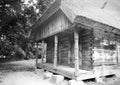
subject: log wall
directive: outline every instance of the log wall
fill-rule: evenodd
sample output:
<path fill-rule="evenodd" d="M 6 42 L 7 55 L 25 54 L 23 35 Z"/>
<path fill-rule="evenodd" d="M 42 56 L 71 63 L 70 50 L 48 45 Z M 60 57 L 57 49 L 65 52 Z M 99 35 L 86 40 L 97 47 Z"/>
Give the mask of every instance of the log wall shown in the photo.
<path fill-rule="evenodd" d="M 81 29 L 80 35 L 81 33 L 80 38 L 80 42 L 82 42 L 78 45 L 81 47 L 82 45 L 82 50 L 79 52 L 83 53 L 81 54 L 82 56 L 82 69 L 90 70 L 92 67 L 92 63 L 93 63 L 92 59 L 92 55 L 93 41 L 93 33 L 92 29 L 83 29 L 82 31 Z M 81 51 L 82 51 L 83 52 L 81 52 Z"/>
<path fill-rule="evenodd" d="M 94 42 L 94 47 L 93 51 L 94 50 L 93 54 L 94 66 L 98 66 L 99 64 L 99 66 L 104 65 L 115 65 L 119 62 L 120 56 L 119 57 L 120 52 L 119 51 L 120 35 L 119 35 L 115 33 L 111 31 L 113 30 L 107 30 L 107 32 L 105 28 L 101 28 L 103 29 L 94 29 L 94 37 L 95 35 Z"/>
<path fill-rule="evenodd" d="M 120 35 L 109 32 L 107 32 L 102 29 L 81 29 L 83 30 L 79 30 L 79 63 L 80 69 L 82 69 L 89 70 L 93 68 L 93 66 L 104 65 L 102 64 L 107 65 L 120 64 Z M 74 51 L 74 35 L 75 34 L 71 33 L 62 32 L 58 34 L 58 41 L 57 60 L 57 64 L 62 65 L 70 66 L 74 67 L 75 60 Z M 54 57 L 54 38 L 47 38 L 47 62 L 49 63 L 53 63 Z M 100 43 L 105 44 L 103 41 L 108 39 L 110 42 L 108 43 L 114 43 L 115 41 L 115 49 L 112 48 L 114 48 L 114 44 L 109 50 L 108 47 L 100 45 L 102 44 Z M 106 49 L 108 50 L 105 50 Z"/>
<path fill-rule="evenodd" d="M 51 37 L 46 40 L 47 46 L 46 58 L 46 62 L 49 63 L 53 63 L 54 59 L 54 37 Z"/>
<path fill-rule="evenodd" d="M 62 65 L 70 65 L 71 61 L 71 41 L 70 36 L 72 35 L 66 34 L 63 35 L 63 34 L 59 36 L 59 40 L 58 49 L 59 53 L 58 51 L 58 63 Z"/>
<path fill-rule="evenodd" d="M 74 43 L 73 38 L 73 34 L 65 33 L 61 33 L 63 34 L 58 34 L 58 38 L 57 53 L 57 64 L 61 65 L 72 66 L 73 66 L 74 58 L 74 56 L 73 53 L 74 55 L 73 50 L 74 50 L 73 47 L 70 46 L 73 46 L 73 41 Z M 49 63 L 53 63 L 54 59 L 54 47 L 55 49 L 54 42 L 55 44 L 54 39 L 54 37 L 50 37 L 45 40 L 47 44 L 47 58 L 46 56 L 47 60 L 46 58 L 47 61 L 45 62 Z"/>
<path fill-rule="evenodd" d="M 118 62 L 116 63 L 120 64 L 120 35 L 116 35 L 117 43 L 117 53 L 118 59 L 117 57 Z"/>

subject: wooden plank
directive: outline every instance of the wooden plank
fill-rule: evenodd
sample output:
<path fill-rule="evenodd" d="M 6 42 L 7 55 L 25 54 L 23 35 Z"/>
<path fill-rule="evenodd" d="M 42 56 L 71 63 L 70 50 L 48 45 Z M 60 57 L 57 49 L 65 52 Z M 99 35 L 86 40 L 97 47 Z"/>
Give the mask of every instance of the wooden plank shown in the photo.
<path fill-rule="evenodd" d="M 47 44 L 47 52 L 45 53 L 47 53 L 46 57 L 47 59 L 47 63 L 53 63 L 54 59 L 54 39 L 55 38 L 51 37 L 46 40 Z"/>
<path fill-rule="evenodd" d="M 117 64 L 120 64 L 120 42 L 117 42 Z"/>
<path fill-rule="evenodd" d="M 69 71 L 64 70 L 65 67 L 67 69 L 67 67 L 65 66 L 59 67 L 61 66 L 57 67 L 56 68 L 55 70 L 54 67 L 50 64 L 48 63 L 44 64 L 40 63 L 39 62 L 38 67 L 52 72 L 55 73 L 65 76 L 65 77 L 74 79 L 74 71 L 71 70 L 71 68 L 69 66 L 68 68 L 70 68 L 70 70 Z"/>
<path fill-rule="evenodd" d="M 81 68 L 82 64 L 82 56 L 83 58 L 82 53 L 82 42 L 81 35 L 80 33 L 79 42 L 79 65 Z"/>
<path fill-rule="evenodd" d="M 71 62 L 70 59 L 71 55 L 70 48 L 70 44 L 71 40 L 70 42 L 70 37 L 68 33 L 67 34 L 65 33 L 61 33 L 59 37 L 59 64 L 62 65 L 70 66 Z"/>
<path fill-rule="evenodd" d="M 100 66 L 94 67 L 95 68 L 91 71 L 88 71 L 79 69 L 79 73 L 77 78 L 76 79 L 79 80 L 84 80 L 98 77 L 111 75 L 116 73 L 117 70 L 119 74 L 120 69 L 118 68 L 116 67 L 118 66 L 113 65 L 111 66 L 106 66 L 102 67 L 104 66 Z M 41 63 L 38 63 L 37 66 L 39 68 L 46 69 L 44 70 L 50 71 L 54 73 L 62 75 L 68 78 L 75 79 L 75 78 L 74 73 L 75 72 L 74 68 L 66 66 L 58 65 L 56 69 L 54 69 L 52 64 L 48 63 L 43 63 L 45 64 Z"/>
<path fill-rule="evenodd" d="M 55 43 L 54 52 L 54 68 L 56 68 L 57 64 L 57 52 L 58 48 L 57 50 L 58 46 L 58 36 L 56 34 L 54 37 L 54 45 Z"/>
<path fill-rule="evenodd" d="M 73 12 L 66 6 L 64 1 L 63 0 L 60 7 L 61 9 L 67 17 L 71 22 L 74 22 L 75 16 Z"/>
<path fill-rule="evenodd" d="M 74 50 L 75 62 L 75 76 L 78 76 L 79 72 L 79 34 L 76 29 L 75 31 L 74 29 Z"/>
<path fill-rule="evenodd" d="M 40 40 L 46 37 L 47 37 L 57 34 L 55 33 L 59 33 L 61 31 L 69 29 L 69 27 L 71 24 L 71 23 L 68 19 L 63 13 L 61 10 L 58 10 L 57 12 L 52 15 L 49 19 L 46 20 L 48 21 L 46 21 L 42 24 L 41 25 L 39 28 L 41 28 L 37 31 L 36 32 L 38 37 L 37 38 L 38 41 L 40 38 Z"/>
<path fill-rule="evenodd" d="M 37 29 L 38 27 L 39 26 L 43 23 L 56 12 L 59 10 L 59 5 L 60 7 L 61 0 L 57 0 L 53 3 L 52 4 L 47 10 L 41 17 L 32 27 L 33 29 Z"/>
<path fill-rule="evenodd" d="M 84 69 L 88 70 L 92 69 L 93 66 L 92 65 L 93 61 L 92 63 L 92 56 L 93 42 L 94 41 L 93 34 L 93 30 L 91 29 L 82 29 L 80 33 L 81 34 L 80 39 L 81 37 L 82 51 L 82 67 L 81 65 L 82 69 Z"/>
<path fill-rule="evenodd" d="M 70 62 L 71 54 L 70 47 L 69 45 L 68 54 L 68 64 L 72 63 Z"/>

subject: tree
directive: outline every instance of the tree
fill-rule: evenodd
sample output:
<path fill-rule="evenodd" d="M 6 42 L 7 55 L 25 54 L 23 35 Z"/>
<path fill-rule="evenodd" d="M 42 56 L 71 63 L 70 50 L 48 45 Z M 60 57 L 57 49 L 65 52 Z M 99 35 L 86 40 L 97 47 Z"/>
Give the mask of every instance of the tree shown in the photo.
<path fill-rule="evenodd" d="M 0 55 L 10 56 L 13 52 L 17 54 L 19 54 L 24 57 L 28 56 L 30 53 L 28 52 L 33 51 L 29 48 L 32 48 L 32 43 L 33 43 L 31 39 L 30 38 L 31 28 L 30 28 L 41 16 L 49 6 L 52 1 L 53 0 L 0 0 L 0 16 L 3 16 L 1 17 L 0 18 L 0 43 L 2 43 L 0 47 Z"/>

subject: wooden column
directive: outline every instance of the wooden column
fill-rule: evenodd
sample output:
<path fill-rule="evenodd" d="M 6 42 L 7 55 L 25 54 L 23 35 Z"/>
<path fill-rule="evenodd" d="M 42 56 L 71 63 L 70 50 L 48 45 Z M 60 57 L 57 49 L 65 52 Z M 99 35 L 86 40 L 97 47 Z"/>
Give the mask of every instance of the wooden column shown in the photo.
<path fill-rule="evenodd" d="M 44 44 L 44 40 L 42 40 L 42 57 L 41 58 L 43 64 L 44 62 L 44 50 L 43 46 Z"/>
<path fill-rule="evenodd" d="M 57 64 L 57 53 L 58 47 L 57 49 L 58 43 L 58 36 L 56 34 L 54 37 L 54 47 L 55 45 L 54 50 L 54 68 L 56 68 Z"/>
<path fill-rule="evenodd" d="M 119 57 L 118 59 L 119 55 L 119 47 L 117 42 L 116 40 L 116 44 L 117 46 L 116 47 L 117 51 L 116 49 L 117 54 L 116 58 L 117 64 L 118 66 L 119 62 Z"/>
<path fill-rule="evenodd" d="M 79 72 L 79 34 L 76 29 L 75 31 L 74 29 L 74 52 L 75 62 L 74 60 L 75 68 L 75 76 L 78 76 Z"/>

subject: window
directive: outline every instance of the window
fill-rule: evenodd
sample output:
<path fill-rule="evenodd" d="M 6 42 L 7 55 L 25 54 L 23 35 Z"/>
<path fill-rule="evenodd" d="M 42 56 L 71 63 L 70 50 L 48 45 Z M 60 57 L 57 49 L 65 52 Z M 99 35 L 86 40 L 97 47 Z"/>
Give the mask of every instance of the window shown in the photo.
<path fill-rule="evenodd" d="M 115 41 L 105 40 L 104 39 L 102 45 L 103 49 L 108 50 L 116 50 L 116 45 Z"/>

